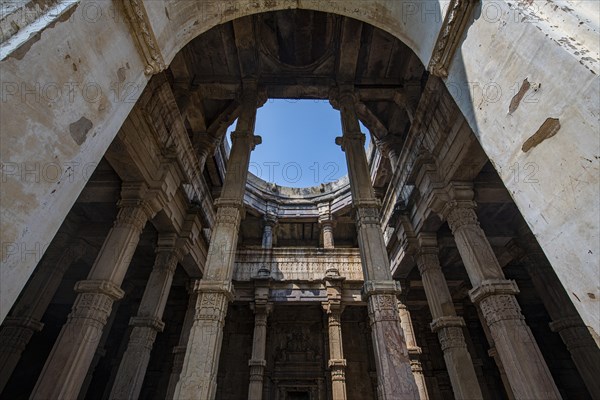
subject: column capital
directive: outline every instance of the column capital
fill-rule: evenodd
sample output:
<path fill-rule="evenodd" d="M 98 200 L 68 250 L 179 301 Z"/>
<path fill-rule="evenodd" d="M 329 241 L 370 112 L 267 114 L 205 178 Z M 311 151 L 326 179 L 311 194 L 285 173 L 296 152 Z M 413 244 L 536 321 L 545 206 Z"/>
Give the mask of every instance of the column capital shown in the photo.
<path fill-rule="evenodd" d="M 124 292 L 119 286 L 114 283 L 110 281 L 102 280 L 83 280 L 76 283 L 74 290 L 79 293 L 86 293 L 103 294 L 109 297 L 114 301 L 119 300 L 124 297 Z"/>
<path fill-rule="evenodd" d="M 347 366 L 347 362 L 346 359 L 330 359 L 328 362 L 328 367 L 331 368 L 344 368 Z"/>
<path fill-rule="evenodd" d="M 367 298 L 373 295 L 379 295 L 383 294 L 392 295 L 396 297 L 401 294 L 401 286 L 399 282 L 393 280 L 387 281 L 374 281 L 370 280 L 365 282 L 362 291 L 363 297 Z"/>
<path fill-rule="evenodd" d="M 430 324 L 431 330 L 435 333 L 442 329 L 453 327 L 460 328 L 466 327 L 466 323 L 462 317 L 454 316 L 444 316 L 433 320 Z"/>
<path fill-rule="evenodd" d="M 232 145 L 239 141 L 240 142 L 247 142 L 251 149 L 254 150 L 256 146 L 262 144 L 262 137 L 258 135 L 254 135 L 254 133 L 250 131 L 241 131 L 237 130 L 231 133 L 231 137 Z"/>
<path fill-rule="evenodd" d="M 338 110 L 342 107 L 354 106 L 361 100 L 355 91 L 354 85 L 341 85 L 336 87 L 332 87 L 329 92 L 329 101 L 333 108 Z"/>
<path fill-rule="evenodd" d="M 129 325 L 136 327 L 147 327 L 152 329 L 158 332 L 162 332 L 165 326 L 164 322 L 159 318 L 155 316 L 138 316 L 130 318 Z"/>
<path fill-rule="evenodd" d="M 445 213 L 448 224 L 453 232 L 462 227 L 471 225 L 475 226 L 479 226 L 479 223 L 477 215 L 475 211 L 476 203 L 471 201 L 464 201 L 462 202 L 452 201 L 447 204 L 447 207 Z"/>
<path fill-rule="evenodd" d="M 16 327 L 38 332 L 42 330 L 44 326 L 42 322 L 32 318 L 24 317 L 15 317 L 9 316 L 4 319 L 2 325 L 8 327 Z"/>
<path fill-rule="evenodd" d="M 199 294 L 204 293 L 216 293 L 223 294 L 231 301 L 233 300 L 234 292 L 234 288 L 232 282 L 228 280 L 222 281 L 210 281 L 202 279 L 195 282 L 194 291 Z"/>
<path fill-rule="evenodd" d="M 579 316 L 574 315 L 569 317 L 557 319 L 549 323 L 549 326 L 552 332 L 560 333 L 562 331 L 566 329 L 573 328 L 583 328 L 588 329 L 587 327 Z"/>
<path fill-rule="evenodd" d="M 342 151 L 346 151 L 348 147 L 357 142 L 361 147 L 361 148 L 365 146 L 366 140 L 366 135 L 359 131 L 355 132 L 345 132 L 343 136 L 335 138 L 336 145 L 341 146 Z"/>
<path fill-rule="evenodd" d="M 487 297 L 495 295 L 508 295 L 513 296 L 519 293 L 518 286 L 514 280 L 509 280 L 494 279 L 490 280 L 485 280 L 477 287 L 470 290 L 469 295 L 471 300 L 474 304 L 478 304 Z"/>

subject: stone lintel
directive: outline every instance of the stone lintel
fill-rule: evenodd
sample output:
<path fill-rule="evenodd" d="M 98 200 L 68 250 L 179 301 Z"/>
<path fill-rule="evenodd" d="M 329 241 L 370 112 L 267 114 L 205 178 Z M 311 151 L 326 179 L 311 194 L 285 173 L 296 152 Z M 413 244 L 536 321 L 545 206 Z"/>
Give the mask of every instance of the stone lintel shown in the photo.
<path fill-rule="evenodd" d="M 506 280 L 494 279 L 492 280 L 485 280 L 477 287 L 469 291 L 470 300 L 475 304 L 479 304 L 483 299 L 493 295 L 505 295 L 503 294 L 515 295 L 519 293 L 518 286 L 514 280 Z"/>
<path fill-rule="evenodd" d="M 74 290 L 79 293 L 95 293 L 104 294 L 110 297 L 113 301 L 119 300 L 124 297 L 124 292 L 119 286 L 112 282 L 103 280 L 83 280 L 76 283 Z"/>

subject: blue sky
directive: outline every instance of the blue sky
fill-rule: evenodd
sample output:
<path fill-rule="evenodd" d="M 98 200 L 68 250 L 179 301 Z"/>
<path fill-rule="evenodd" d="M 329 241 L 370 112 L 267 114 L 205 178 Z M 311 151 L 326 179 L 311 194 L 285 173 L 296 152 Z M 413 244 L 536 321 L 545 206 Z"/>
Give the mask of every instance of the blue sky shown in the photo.
<path fill-rule="evenodd" d="M 263 143 L 255 148 L 251 156 L 250 172 L 269 182 L 274 182 L 282 186 L 299 187 L 315 186 L 324 183 L 335 181 L 347 174 L 345 156 L 340 147 L 335 144 L 335 138 L 342 135 L 339 111 L 332 108 L 327 100 L 278 100 L 270 99 L 262 108 L 258 109 L 255 133 L 262 136 Z M 235 128 L 235 124 L 229 129 L 227 137 Z M 362 131 L 368 134 L 367 129 L 361 126 Z"/>

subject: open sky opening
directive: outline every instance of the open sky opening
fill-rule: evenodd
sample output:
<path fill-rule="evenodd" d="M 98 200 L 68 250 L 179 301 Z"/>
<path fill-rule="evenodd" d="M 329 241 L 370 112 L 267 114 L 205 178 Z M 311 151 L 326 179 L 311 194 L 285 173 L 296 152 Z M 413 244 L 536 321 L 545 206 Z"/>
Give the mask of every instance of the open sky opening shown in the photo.
<path fill-rule="evenodd" d="M 335 144 L 335 138 L 342 135 L 340 114 L 325 100 L 270 99 L 264 106 L 258 109 L 255 133 L 262 136 L 263 141 L 252 153 L 249 171 L 265 181 L 288 187 L 309 187 L 336 181 L 347 174 L 345 156 L 340 147 Z M 361 124 L 362 131 L 367 135 L 366 148 L 370 142 L 369 131 Z M 228 130 L 227 139 L 231 140 L 229 133 L 236 129 L 237 120 Z"/>

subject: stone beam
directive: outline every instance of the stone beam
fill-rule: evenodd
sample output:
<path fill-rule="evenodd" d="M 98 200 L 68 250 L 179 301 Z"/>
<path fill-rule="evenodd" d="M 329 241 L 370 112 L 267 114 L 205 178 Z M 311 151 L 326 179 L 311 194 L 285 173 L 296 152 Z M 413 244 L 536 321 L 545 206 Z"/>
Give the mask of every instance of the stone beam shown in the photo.
<path fill-rule="evenodd" d="M 341 36 L 340 40 L 337 73 L 337 78 L 339 82 L 354 82 L 356 73 L 356 69 L 359 54 L 362 29 L 362 22 L 349 18 L 345 18 L 341 28 Z"/>

